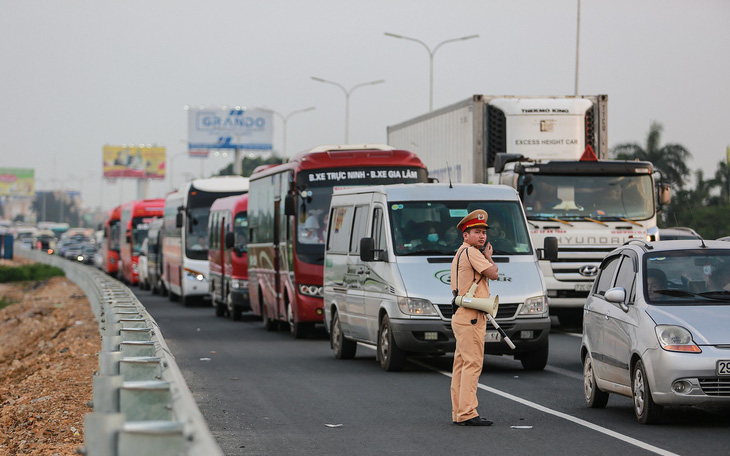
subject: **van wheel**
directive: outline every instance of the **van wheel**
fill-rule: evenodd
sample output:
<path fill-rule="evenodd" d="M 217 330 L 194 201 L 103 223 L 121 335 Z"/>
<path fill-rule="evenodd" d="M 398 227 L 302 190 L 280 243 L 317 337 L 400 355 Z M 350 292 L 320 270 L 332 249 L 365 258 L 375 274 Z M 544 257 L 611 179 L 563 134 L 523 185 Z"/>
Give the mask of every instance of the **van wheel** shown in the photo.
<path fill-rule="evenodd" d="M 332 347 L 334 351 L 335 359 L 353 359 L 355 356 L 357 348 L 357 343 L 344 337 L 338 313 L 334 311 L 331 326 Z"/>
<path fill-rule="evenodd" d="M 583 370 L 584 394 L 587 405 L 591 408 L 605 408 L 609 398 L 609 394 L 600 390 L 597 386 L 592 364 L 592 358 L 590 353 L 586 353 L 583 362 Z"/>
<path fill-rule="evenodd" d="M 242 317 L 242 312 L 240 308 L 235 306 L 232 299 L 232 294 L 229 290 L 226 296 L 225 302 L 225 306 L 227 310 L 229 318 L 234 321 L 240 321 Z"/>
<path fill-rule="evenodd" d="M 549 345 L 547 341 L 543 346 L 531 352 L 521 355 L 520 361 L 524 369 L 530 371 L 537 371 L 544 370 L 547 364 L 549 352 Z"/>
<path fill-rule="evenodd" d="M 294 320 L 293 312 L 289 303 L 287 303 L 287 322 L 288 322 L 291 335 L 296 339 L 301 339 L 306 337 L 308 332 L 309 327 L 308 323 L 296 322 Z"/>
<path fill-rule="evenodd" d="M 632 390 L 634 403 L 634 410 L 638 421 L 642 424 L 653 424 L 658 422 L 662 416 L 663 407 L 656 404 L 653 400 L 645 368 L 642 361 L 638 360 L 635 366 L 633 374 Z"/>
<path fill-rule="evenodd" d="M 380 326 L 377 349 L 378 355 L 382 369 L 389 372 L 402 370 L 405 365 L 406 359 L 406 354 L 396 344 L 392 334 L 392 329 L 389 322 L 389 318 L 386 314 L 382 320 Z"/>

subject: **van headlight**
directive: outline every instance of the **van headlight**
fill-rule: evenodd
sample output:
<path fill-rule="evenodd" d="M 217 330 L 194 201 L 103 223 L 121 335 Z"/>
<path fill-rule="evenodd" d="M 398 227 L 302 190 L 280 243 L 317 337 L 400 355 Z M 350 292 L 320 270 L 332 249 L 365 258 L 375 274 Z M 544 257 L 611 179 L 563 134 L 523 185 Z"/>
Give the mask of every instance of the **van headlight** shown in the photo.
<path fill-rule="evenodd" d="M 548 312 L 548 306 L 546 297 L 544 296 L 537 296 L 526 299 L 518 315 L 540 315 L 544 314 Z"/>
<path fill-rule="evenodd" d="M 691 333 L 686 329 L 682 327 L 673 325 L 659 325 L 654 328 L 659 342 L 663 349 L 669 351 L 678 352 L 701 353 L 701 349 L 694 343 Z"/>
<path fill-rule="evenodd" d="M 204 274 L 194 270 L 188 269 L 186 267 L 185 271 L 185 275 L 187 279 L 201 281 L 205 280 L 205 276 Z"/>
<path fill-rule="evenodd" d="M 401 312 L 407 315 L 430 316 L 439 316 L 433 305 L 429 300 L 417 298 L 401 297 L 397 297 L 397 301 Z"/>
<path fill-rule="evenodd" d="M 319 298 L 323 297 L 322 286 L 314 285 L 303 284 L 299 284 L 298 287 L 300 293 L 306 296 L 318 297 Z"/>

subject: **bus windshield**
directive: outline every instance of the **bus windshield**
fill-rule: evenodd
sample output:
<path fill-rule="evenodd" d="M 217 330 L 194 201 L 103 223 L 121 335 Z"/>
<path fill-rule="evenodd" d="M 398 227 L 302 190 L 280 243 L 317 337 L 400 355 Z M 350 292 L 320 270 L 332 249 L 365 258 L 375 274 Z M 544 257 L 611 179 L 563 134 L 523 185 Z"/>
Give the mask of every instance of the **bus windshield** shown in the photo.
<path fill-rule="evenodd" d="M 139 255 L 141 249 L 141 245 L 148 234 L 149 228 L 149 224 L 155 219 L 150 217 L 137 217 L 132 220 L 132 228 L 133 226 L 132 235 L 133 239 L 132 240 L 133 255 Z"/>
<path fill-rule="evenodd" d="M 187 212 L 187 224 L 185 228 L 185 254 L 187 258 L 198 260 L 207 260 L 208 256 L 208 219 L 210 212 L 210 207 L 216 199 L 239 194 L 242 192 L 238 191 L 218 192 L 208 192 L 196 189 L 191 186 L 189 194 Z"/>
<path fill-rule="evenodd" d="M 389 209 L 395 254 L 401 256 L 429 256 L 436 255 L 453 256 L 463 242 L 463 236 L 456 226 L 460 220 L 474 210 L 482 209 L 488 212 L 488 222 L 487 241 L 492 245 L 495 255 L 532 255 L 532 248 L 520 205 L 516 202 L 505 201 L 499 202 L 471 201 L 406 201 L 389 203 Z"/>
<path fill-rule="evenodd" d="M 374 185 L 386 185 L 390 184 L 427 182 L 427 171 L 423 168 L 391 167 L 322 169 L 299 172 L 297 176 L 297 199 L 296 236 L 296 247 L 298 256 L 304 261 L 319 264 L 323 263 L 328 212 L 333 190 L 335 189 Z"/>
<path fill-rule="evenodd" d="M 643 220 L 653 217 L 654 209 L 652 179 L 650 175 L 613 176 L 553 175 L 528 174 L 520 179 L 531 179 L 522 189 L 522 197 L 528 219 L 537 220 L 555 218 L 566 220 L 580 220 L 587 217 L 598 220 L 619 220 L 623 218 L 633 220 Z"/>
<path fill-rule="evenodd" d="M 113 251 L 119 252 L 120 248 L 120 226 L 121 222 L 118 220 L 114 220 L 110 222 L 109 249 Z"/>

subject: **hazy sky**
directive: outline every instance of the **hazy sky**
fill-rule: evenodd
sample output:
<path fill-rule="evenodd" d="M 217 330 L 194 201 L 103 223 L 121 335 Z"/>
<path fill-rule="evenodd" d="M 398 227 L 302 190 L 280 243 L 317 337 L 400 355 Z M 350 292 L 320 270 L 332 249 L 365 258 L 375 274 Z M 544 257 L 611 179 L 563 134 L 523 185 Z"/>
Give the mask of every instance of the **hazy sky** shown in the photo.
<path fill-rule="evenodd" d="M 444 40 L 478 33 L 481 38 L 444 45 L 435 55 L 435 108 L 478 94 L 521 95 L 567 95 L 574 94 L 577 0 L 379 0 L 357 1 L 311 0 L 143 0 L 0 0 L 0 167 L 35 167 L 37 189 L 68 188 L 81 189 L 86 205 L 110 207 L 137 196 L 134 181 L 101 184 L 102 145 L 127 143 L 164 145 L 170 157 L 186 151 L 187 125 L 185 105 L 266 107 L 284 114 L 314 105 L 316 110 L 290 117 L 287 132 L 287 155 L 318 145 L 344 142 L 345 96 L 337 87 L 312 81 L 313 75 L 347 86 L 385 78 L 386 84 L 358 88 L 351 96 L 350 143 L 385 143 L 387 127 L 428 111 L 429 61 L 427 51 L 416 43 L 384 36 L 386 31 L 420 39 L 432 47 Z M 643 143 L 652 120 L 664 124 L 663 143 L 681 143 L 694 154 L 689 167 L 713 174 L 730 140 L 730 0 L 581 0 L 580 94 L 609 94 L 609 146 L 632 141 Z M 176 185 L 188 177 L 220 170 L 231 158 L 192 159 L 180 154 L 172 162 Z M 169 179 L 150 184 L 150 197 L 162 197 L 172 187 Z M 282 150 L 282 124 L 275 118 L 274 148 Z"/>

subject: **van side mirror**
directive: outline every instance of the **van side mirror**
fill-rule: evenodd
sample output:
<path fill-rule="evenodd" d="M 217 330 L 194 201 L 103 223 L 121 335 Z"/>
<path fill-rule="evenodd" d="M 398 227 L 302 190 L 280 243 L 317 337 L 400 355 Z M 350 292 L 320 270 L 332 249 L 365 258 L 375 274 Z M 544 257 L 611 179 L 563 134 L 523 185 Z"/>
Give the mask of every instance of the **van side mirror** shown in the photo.
<path fill-rule="evenodd" d="M 545 238 L 544 243 L 544 249 L 537 249 L 538 259 L 541 260 L 552 261 L 556 261 L 558 257 L 558 241 L 556 237 L 549 236 Z"/>
<path fill-rule="evenodd" d="M 671 190 L 669 186 L 665 184 L 660 184 L 657 191 L 658 193 L 658 200 L 661 206 L 664 206 L 669 204 L 671 200 Z"/>
<path fill-rule="evenodd" d="M 374 254 L 374 238 L 365 237 L 360 240 L 360 260 L 369 262 L 375 261 Z"/>
<path fill-rule="evenodd" d="M 294 216 L 295 214 L 295 199 L 294 195 L 290 194 L 285 195 L 284 206 L 285 215 L 290 216 Z"/>
<path fill-rule="evenodd" d="M 226 249 L 229 249 L 234 247 L 235 241 L 235 233 L 233 232 L 226 232 L 225 237 L 224 244 Z"/>
<path fill-rule="evenodd" d="M 176 228 L 182 228 L 183 226 L 183 214 L 180 212 L 179 211 L 176 215 Z"/>

